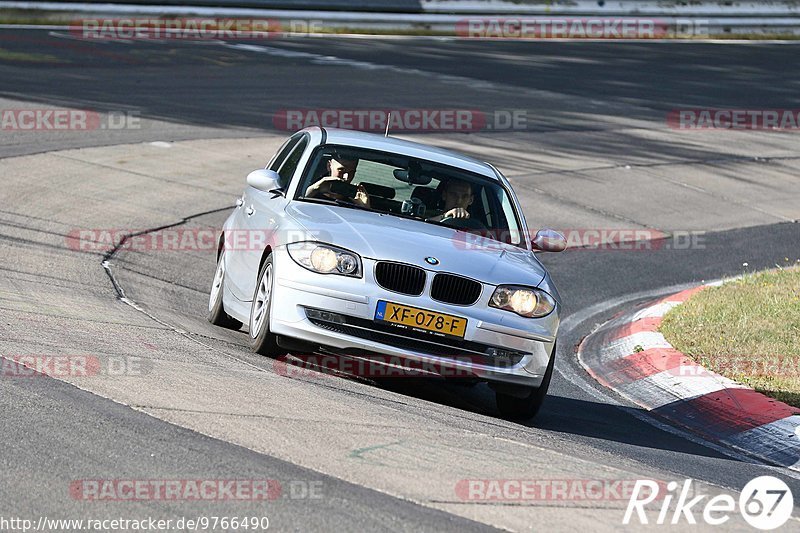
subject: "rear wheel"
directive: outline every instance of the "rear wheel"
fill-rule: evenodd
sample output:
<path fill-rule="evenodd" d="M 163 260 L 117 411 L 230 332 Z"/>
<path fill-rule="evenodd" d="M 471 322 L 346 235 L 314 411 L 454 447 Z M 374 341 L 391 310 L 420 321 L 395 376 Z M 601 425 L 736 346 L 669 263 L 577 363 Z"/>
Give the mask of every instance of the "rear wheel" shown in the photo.
<path fill-rule="evenodd" d="M 274 270 L 272 255 L 269 255 L 263 264 L 258 277 L 251 307 L 249 326 L 251 343 L 251 348 L 254 352 L 271 357 L 275 357 L 286 351 L 278 347 L 276 336 L 269 331 L 269 318 L 272 301 L 272 294 Z"/>
<path fill-rule="evenodd" d="M 215 274 L 210 291 L 207 318 L 210 323 L 217 326 L 233 329 L 238 329 L 242 326 L 241 322 L 231 317 L 225 312 L 223 302 L 223 296 L 225 276 L 225 252 L 223 251 L 219 257 Z"/>
<path fill-rule="evenodd" d="M 539 411 L 547 393 L 553 372 L 556 348 L 554 347 L 550 360 L 541 384 L 539 387 L 530 387 L 527 393 L 519 396 L 507 394 L 496 392 L 496 401 L 498 409 L 504 418 L 519 420 L 526 420 L 534 417 Z"/>

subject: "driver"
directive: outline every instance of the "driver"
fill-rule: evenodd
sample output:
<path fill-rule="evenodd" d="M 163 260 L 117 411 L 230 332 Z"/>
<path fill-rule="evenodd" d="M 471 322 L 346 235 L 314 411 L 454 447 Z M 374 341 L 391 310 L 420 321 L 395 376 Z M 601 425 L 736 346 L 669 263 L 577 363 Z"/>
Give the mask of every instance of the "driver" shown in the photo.
<path fill-rule="evenodd" d="M 439 222 L 448 218 L 456 218 L 461 219 L 471 217 L 467 209 L 473 202 L 474 198 L 472 187 L 468 182 L 456 179 L 450 179 L 443 184 L 442 197 L 444 207 L 441 215 L 436 216 L 426 219 L 429 221 Z"/>
<path fill-rule="evenodd" d="M 354 198 L 350 198 L 337 193 L 331 192 L 331 186 L 338 181 L 342 181 L 348 184 L 352 182 L 358 166 L 358 159 L 351 160 L 347 159 L 331 157 L 327 164 L 328 175 L 320 179 L 306 189 L 305 196 L 311 198 L 318 198 L 323 197 L 336 200 L 342 200 L 366 207 L 370 207 L 369 197 L 363 185 L 358 185 L 358 190 Z"/>

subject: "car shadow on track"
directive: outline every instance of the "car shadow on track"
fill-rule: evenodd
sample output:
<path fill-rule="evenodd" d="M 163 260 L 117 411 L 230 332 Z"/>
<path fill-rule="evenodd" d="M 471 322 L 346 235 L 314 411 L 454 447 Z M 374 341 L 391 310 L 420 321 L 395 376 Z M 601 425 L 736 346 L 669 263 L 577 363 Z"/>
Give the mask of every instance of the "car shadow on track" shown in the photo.
<path fill-rule="evenodd" d="M 640 447 L 666 450 L 679 453 L 730 460 L 728 456 L 678 435 L 660 429 L 636 417 L 646 412 L 642 409 L 571 398 L 550 393 L 547 397 L 538 415 L 534 419 L 523 421 L 501 421 L 495 402 L 493 391 L 485 384 L 470 385 L 440 381 L 406 379 L 402 380 L 384 380 L 378 384 L 381 388 L 420 399 L 495 418 L 505 424 L 543 431 L 578 436 Z"/>

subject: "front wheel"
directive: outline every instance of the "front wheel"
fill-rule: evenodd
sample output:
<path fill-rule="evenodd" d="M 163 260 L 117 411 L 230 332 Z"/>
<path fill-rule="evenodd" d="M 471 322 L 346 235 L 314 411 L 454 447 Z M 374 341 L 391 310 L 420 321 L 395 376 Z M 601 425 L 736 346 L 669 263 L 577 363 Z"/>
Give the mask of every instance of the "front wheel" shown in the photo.
<path fill-rule="evenodd" d="M 223 304 L 223 296 L 225 277 L 225 252 L 223 251 L 219 257 L 215 274 L 210 291 L 207 318 L 210 323 L 214 325 L 231 329 L 238 329 L 242 326 L 241 322 L 231 317 L 225 312 Z"/>
<path fill-rule="evenodd" d="M 263 264 L 259 273 L 251 307 L 249 326 L 250 332 L 251 348 L 254 352 L 271 357 L 276 357 L 282 353 L 277 343 L 276 336 L 269 331 L 269 318 L 272 301 L 274 267 L 271 254 Z"/>
<path fill-rule="evenodd" d="M 504 418 L 519 420 L 525 420 L 533 418 L 539 411 L 547 393 L 553 372 L 556 347 L 554 346 L 550 360 L 541 384 L 539 387 L 531 387 L 526 395 L 520 397 L 496 392 L 496 401 L 498 409 Z"/>

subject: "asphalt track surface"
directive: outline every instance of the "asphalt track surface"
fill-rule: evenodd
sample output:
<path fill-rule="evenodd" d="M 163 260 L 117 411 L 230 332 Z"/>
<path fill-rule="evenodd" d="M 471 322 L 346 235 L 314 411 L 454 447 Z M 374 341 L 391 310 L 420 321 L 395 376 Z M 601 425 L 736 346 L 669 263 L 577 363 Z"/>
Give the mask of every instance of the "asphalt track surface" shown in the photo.
<path fill-rule="evenodd" d="M 5 108 L 56 107 L 137 112 L 142 118 L 140 129 L 86 132 L 2 132 L 2 240 L 3 244 L 2 354 L 91 352 L 99 343 L 145 359 L 152 345 L 158 364 L 182 363 L 181 372 L 156 385 L 131 380 L 99 385 L 45 379 L 3 379 L 1 516 L 61 517 L 150 515 L 168 517 L 210 514 L 209 505 L 196 502 L 92 504 L 68 498 L 66 487 L 76 479 L 266 478 L 323 484 L 323 499 L 280 499 L 266 506 L 236 502 L 213 503 L 215 514 L 267 514 L 276 529 L 412 530 L 539 529 L 543 517 L 556 530 L 618 527 L 624 507 L 555 503 L 527 506 L 465 503 L 454 496 L 451 481 L 499 472 L 507 478 L 547 479 L 615 477 L 612 468 L 629 475 L 680 481 L 690 477 L 722 490 L 738 491 L 749 479 L 768 473 L 782 478 L 800 496 L 800 482 L 792 475 L 718 449 L 663 424 L 597 386 L 576 363 L 573 348 L 594 327 L 618 311 L 673 289 L 729 275 L 800 260 L 798 162 L 793 135 L 764 132 L 698 135 L 687 140 L 664 127 L 665 113 L 678 107 L 798 108 L 797 47 L 791 44 L 567 43 L 468 42 L 431 39 L 290 39 L 258 43 L 86 43 L 60 32 L 5 30 L 0 35 L 0 97 Z M 275 132 L 272 117 L 286 109 L 418 108 L 525 109 L 529 118 L 525 131 L 484 131 L 472 136 L 438 133 L 414 138 L 483 155 L 515 179 L 529 219 L 557 227 L 625 227 L 704 231 L 701 246 L 635 252 L 574 250 L 544 258 L 566 304 L 556 372 L 546 404 L 535 420 L 521 424 L 498 419 L 489 389 L 412 382 L 378 386 L 357 381 L 276 380 L 271 361 L 248 354 L 245 335 L 216 330 L 202 321 L 213 262 L 208 255 L 120 254 L 113 259 L 116 281 L 147 315 L 120 302 L 97 254 L 76 254 L 65 247 L 64 232 L 79 227 L 153 228 L 191 217 L 187 225 L 218 226 L 243 183 L 244 172 L 263 163 L 286 132 Z M 186 391 L 193 379 L 212 388 L 213 373 L 194 373 L 194 358 L 242 390 L 240 399 L 283 394 L 310 402 L 288 406 L 297 419 L 262 419 L 249 434 L 209 406 L 167 407 L 171 391 Z M 115 176 L 124 160 L 147 161 L 149 142 L 206 139 L 183 154 L 174 180 L 148 181 L 152 168 L 131 168 L 124 186 L 70 182 L 79 171 L 69 165 L 90 160 Z M 666 174 L 724 175 L 731 180 L 719 189 L 687 180 L 688 186 L 650 199 L 653 174 L 660 165 Z M 348 423 L 367 425 L 376 444 L 413 443 L 376 467 L 363 459 L 369 447 L 348 441 Z M 480 446 L 487 443 L 542 458 L 541 470 L 531 470 L 531 457 L 502 457 L 485 448 L 486 462 L 506 463 L 503 469 L 482 471 Z M 627 163 L 646 186 L 604 184 L 602 172 L 622 172 Z M 568 183 L 577 176 L 587 188 L 602 185 L 594 205 Z M 136 401 L 136 390 L 162 390 L 161 404 Z M 251 161 L 229 161 L 243 143 L 258 147 Z M 71 205 L 56 201 L 61 186 L 81 190 Z M 263 371 L 238 382 L 239 364 Z M 32 154 L 83 147 L 43 161 Z M 437 466 L 411 468 L 426 452 Z M 193 163 L 205 177 L 192 192 Z M 389 426 L 406 424 L 400 441 Z M 437 474 L 452 469 L 447 488 Z M 75 325 L 81 316 L 90 316 L 92 325 Z M 159 152 L 151 167 L 170 159 Z M 330 433 L 319 424 L 331 415 Z"/>

